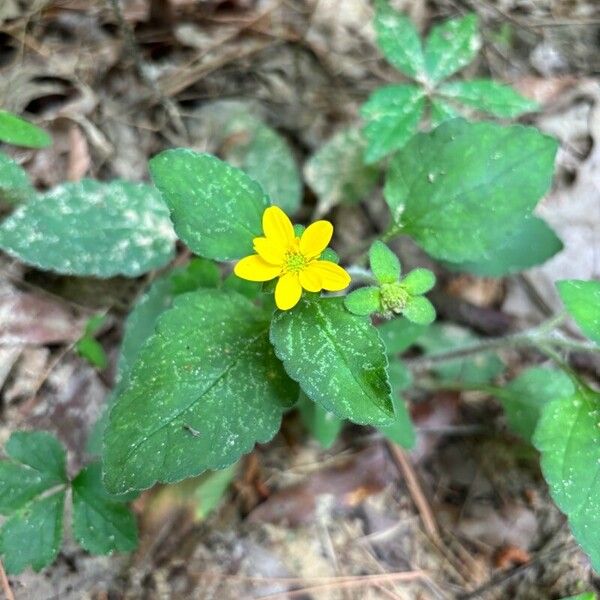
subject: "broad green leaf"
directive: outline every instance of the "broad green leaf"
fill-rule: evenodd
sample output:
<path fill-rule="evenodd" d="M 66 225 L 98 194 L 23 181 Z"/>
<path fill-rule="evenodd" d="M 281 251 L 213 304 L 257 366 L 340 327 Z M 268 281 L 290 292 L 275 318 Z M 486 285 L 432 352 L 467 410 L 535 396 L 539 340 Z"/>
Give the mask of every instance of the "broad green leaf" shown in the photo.
<path fill-rule="evenodd" d="M 427 326 L 420 325 L 412 322 L 400 316 L 384 323 L 378 327 L 379 334 L 384 343 L 388 355 L 395 355 L 403 352 L 413 345 L 418 338 L 426 331 Z"/>
<path fill-rule="evenodd" d="M 417 296 L 410 299 L 402 313 L 406 319 L 420 325 L 426 326 L 432 323 L 436 317 L 436 312 L 434 307 L 428 299 L 422 296 Z"/>
<path fill-rule="evenodd" d="M 397 282 L 401 274 L 401 267 L 399 259 L 384 242 L 377 240 L 371 246 L 369 252 L 369 263 L 374 276 L 380 284 Z"/>
<path fill-rule="evenodd" d="M 106 277 L 121 275 L 133 277 L 164 265 L 173 257 L 175 237 L 168 216 L 168 210 L 153 186 L 117 180 L 109 183 L 87 180 L 74 183 L 68 183 L 58 186 L 46 194 L 36 196 L 16 210 L 0 227 L 0 248 L 26 263 L 42 269 L 72 275 Z"/>
<path fill-rule="evenodd" d="M 323 448 L 329 449 L 336 440 L 343 426 L 343 421 L 336 416 L 308 398 L 305 394 L 301 392 L 299 401 L 297 407 L 299 411 L 302 422 L 311 435 L 316 439 Z"/>
<path fill-rule="evenodd" d="M 435 275 L 429 269 L 423 268 L 416 268 L 408 273 L 402 280 L 402 285 L 413 295 L 418 295 L 425 294 L 433 288 L 436 282 Z"/>
<path fill-rule="evenodd" d="M 584 334 L 591 340 L 600 346 L 600 281 L 565 280 L 557 283 L 559 294 L 566 308 Z"/>
<path fill-rule="evenodd" d="M 540 218 L 531 216 L 520 225 L 517 230 L 509 235 L 505 242 L 485 259 L 449 265 L 451 269 L 470 272 L 476 275 L 490 277 L 498 277 L 522 271 L 545 262 L 564 248 L 562 242 L 551 228 Z"/>
<path fill-rule="evenodd" d="M 438 93 L 459 103 L 501 118 L 514 118 L 526 113 L 535 111 L 539 109 L 539 104 L 522 96 L 511 87 L 492 80 L 480 79 L 479 80 L 457 81 L 445 83 L 438 89 Z"/>
<path fill-rule="evenodd" d="M 52 142 L 50 135 L 40 128 L 17 116 L 5 110 L 0 110 L 0 142 L 4 142 L 12 145 L 35 148 L 41 148 L 49 146 Z"/>
<path fill-rule="evenodd" d="M 393 85 L 380 88 L 373 92 L 367 101 L 361 108 L 361 114 L 366 122 L 363 131 L 368 144 L 363 158 L 367 164 L 375 163 L 387 155 L 402 148 L 410 139 L 417 129 L 422 116 L 425 104 L 424 92 L 422 88 L 411 85 Z"/>
<path fill-rule="evenodd" d="M 364 316 L 372 314 L 381 311 L 380 292 L 380 287 L 368 286 L 353 291 L 344 298 L 345 305 L 348 310 L 355 315 Z"/>
<path fill-rule="evenodd" d="M 575 394 L 567 398 L 557 399 L 545 406 L 534 436 L 534 444 L 541 454 L 541 463 L 544 476 L 549 485 L 551 494 L 558 507 L 567 515 L 571 529 L 576 539 L 590 558 L 594 569 L 600 571 L 600 394 L 580 385 Z"/>
<path fill-rule="evenodd" d="M 367 144 L 360 129 L 355 128 L 346 128 L 336 134 L 322 146 L 306 162 L 304 168 L 304 175 L 308 184 L 318 196 L 318 206 L 317 211 L 319 216 L 325 214 L 334 206 L 344 203 L 355 203 L 365 199 L 374 188 L 380 175 L 379 169 L 374 166 L 364 165 L 363 156 Z"/>
<path fill-rule="evenodd" d="M 5 203 L 10 205 L 23 203 L 26 202 L 34 196 L 36 192 L 23 168 L 8 156 L 0 152 L 0 203 Z"/>
<path fill-rule="evenodd" d="M 282 360 L 289 375 L 298 382 L 306 395 L 325 409 L 343 419 L 347 418 L 359 424 L 380 424 L 388 422 L 393 415 L 391 392 L 385 369 L 387 363 L 384 347 L 376 331 L 367 318 L 353 315 L 346 310 L 342 298 L 304 298 L 293 310 L 276 312 L 272 320 L 270 337 L 278 357 Z"/>
<path fill-rule="evenodd" d="M 469 14 L 461 18 L 448 20 L 432 29 L 426 41 L 425 48 L 425 63 L 428 77 L 432 82 L 436 83 L 448 77 L 472 62 L 481 47 L 481 41 L 477 31 L 478 27 L 476 14 Z"/>
<path fill-rule="evenodd" d="M 449 360 L 434 366 L 433 370 L 440 379 L 447 382 L 477 385 L 486 383 L 498 376 L 504 369 L 504 364 L 493 352 L 477 354 L 471 357 Z M 458 326 L 446 324 L 435 324 L 425 329 L 420 337 L 416 340 L 416 344 L 424 350 L 426 355 L 433 357 L 437 354 L 466 347 L 479 341 L 479 337 L 469 331 Z"/>
<path fill-rule="evenodd" d="M 417 31 L 408 17 L 393 9 L 387 0 L 376 0 L 376 11 L 374 23 L 377 36 L 377 44 L 386 58 L 391 64 L 407 76 L 414 78 L 423 72 L 425 68 L 421 41 Z"/>
<path fill-rule="evenodd" d="M 258 183 L 241 170 L 231 166 L 211 155 L 199 153 L 186 149 L 173 149 L 162 152 L 150 160 L 150 170 L 152 177 L 170 209 L 176 232 L 192 251 L 201 256 L 218 260 L 234 260 L 253 253 L 252 240 L 262 232 L 262 214 L 270 204 L 269 198 Z"/>
<path fill-rule="evenodd" d="M 73 505 L 73 534 L 82 547 L 93 554 L 107 554 L 118 551 L 125 552 L 133 550 L 137 545 L 137 527 L 134 516 L 126 505 L 116 497 L 109 495 L 104 488 L 101 479 L 101 468 L 99 463 L 94 463 L 81 470 L 72 483 Z"/>
<path fill-rule="evenodd" d="M 61 544 L 65 491 L 61 490 L 47 496 L 34 500 L 20 509 L 9 517 L 0 530 L 0 552 L 6 571 L 10 574 L 19 574 L 29 565 L 37 572 L 52 563 L 56 557 Z"/>
<path fill-rule="evenodd" d="M 148 488 L 156 482 L 174 482 L 207 470 L 224 468 L 252 449 L 255 443 L 269 441 L 278 431 L 282 413 L 297 399 L 297 387 L 288 380 L 268 341 L 268 315 L 246 298 L 234 292 L 206 289 L 178 296 L 171 308 L 158 319 L 155 332 L 140 350 L 124 390 L 113 405 L 104 438 L 104 482 L 109 492 L 117 493 Z"/>
<path fill-rule="evenodd" d="M 538 201 L 547 192 L 552 179 L 554 158 L 557 146 L 556 141 L 534 129 L 518 125 L 505 127 L 492 123 L 470 123 L 460 118 L 444 123 L 431 132 L 418 134 L 394 158 L 389 169 L 385 195 L 395 220 L 433 257 L 453 262 L 480 260 L 490 255 L 505 243 L 510 234 L 523 225 Z"/>
<path fill-rule="evenodd" d="M 504 387 L 498 390 L 495 394 L 501 402 L 506 412 L 507 419 L 510 427 L 527 441 L 531 441 L 537 424 L 544 407 L 551 401 L 572 396 L 575 390 L 571 378 L 562 371 L 544 367 L 533 367 L 526 370 Z"/>
<path fill-rule="evenodd" d="M 206 473 L 193 494 L 197 504 L 196 516 L 200 519 L 204 519 L 218 507 L 228 489 L 235 477 L 239 467 L 238 462 L 220 470 Z"/>
<path fill-rule="evenodd" d="M 447 103 L 437 99 L 432 99 L 430 105 L 430 110 L 431 128 L 436 128 L 445 121 L 458 117 L 459 115 L 455 109 Z"/>

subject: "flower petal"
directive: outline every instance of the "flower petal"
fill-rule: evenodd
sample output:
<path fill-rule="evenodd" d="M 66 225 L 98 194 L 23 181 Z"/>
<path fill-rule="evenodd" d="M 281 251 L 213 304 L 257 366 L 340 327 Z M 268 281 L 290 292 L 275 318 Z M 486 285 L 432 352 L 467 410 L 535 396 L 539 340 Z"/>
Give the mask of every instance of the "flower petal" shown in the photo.
<path fill-rule="evenodd" d="M 315 271 L 319 274 L 324 289 L 328 291 L 340 291 L 346 288 L 350 283 L 351 279 L 349 274 L 341 267 L 329 261 L 315 261 L 309 265 L 308 269 Z"/>
<path fill-rule="evenodd" d="M 297 274 L 293 273 L 287 273 L 279 278 L 275 291 L 275 300 L 277 307 L 281 310 L 288 310 L 294 307 L 300 299 L 302 290 Z"/>
<path fill-rule="evenodd" d="M 286 249 L 282 246 L 265 237 L 256 237 L 253 241 L 255 251 L 259 254 L 262 259 L 271 264 L 280 266 L 283 265 Z"/>
<path fill-rule="evenodd" d="M 325 249 L 328 245 L 333 235 L 333 226 L 329 221 L 321 220 L 313 223 L 307 227 L 300 239 L 300 250 L 306 257 L 318 257 Z"/>
<path fill-rule="evenodd" d="M 281 267 L 267 263 L 259 255 L 250 255 L 240 260 L 234 267 L 234 273 L 239 277 L 251 281 L 256 281 L 260 282 L 270 280 L 278 276 L 281 271 Z"/>
<path fill-rule="evenodd" d="M 306 290 L 310 292 L 317 292 L 321 291 L 323 287 L 322 283 L 321 278 L 317 269 L 311 269 L 311 265 L 309 265 L 299 273 L 299 281 L 302 287 Z"/>
<path fill-rule="evenodd" d="M 294 242 L 295 238 L 293 226 L 290 220 L 284 212 L 278 206 L 271 206 L 264 211 L 262 219 L 263 230 L 266 237 L 272 242 L 286 249 L 290 244 Z"/>

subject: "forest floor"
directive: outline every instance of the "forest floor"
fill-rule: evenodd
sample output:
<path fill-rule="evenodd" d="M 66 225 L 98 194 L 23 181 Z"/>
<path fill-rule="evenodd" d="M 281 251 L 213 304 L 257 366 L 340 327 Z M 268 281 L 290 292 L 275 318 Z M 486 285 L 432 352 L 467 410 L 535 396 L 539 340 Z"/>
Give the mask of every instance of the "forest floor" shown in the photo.
<path fill-rule="evenodd" d="M 16 599 L 139 598 L 372 600 L 377 599 L 502 599 L 537 600 L 562 598 L 599 585 L 542 480 L 536 453 L 510 433 L 498 404 L 485 394 L 433 391 L 412 399 L 412 414 L 418 430 L 417 447 L 410 453 L 395 452 L 382 438 L 365 428 L 349 427 L 327 452 L 306 436 L 294 414 L 288 417 L 278 438 L 247 456 L 219 510 L 202 520 L 185 485 L 153 489 L 135 502 L 141 537 L 139 550 L 129 556 L 91 557 L 68 540 L 53 567 L 9 578 Z M 1 0 L 0 5 L 0 106 L 34 119 L 53 134 L 54 145 L 41 151 L 10 149 L 40 189 L 84 177 L 147 180 L 147 159 L 166 147 L 182 146 L 215 152 L 219 150 L 206 104 L 223 99 L 242 101 L 288 139 L 300 164 L 340 127 L 358 121 L 358 108 L 374 88 L 396 77 L 381 59 L 374 43 L 371 2 L 361 0 L 124 0 L 121 21 L 109 0 Z M 566 249 L 550 262 L 521 276 L 497 280 L 442 273 L 440 291 L 433 297 L 441 319 L 471 328 L 482 335 L 496 335 L 538 323 L 558 306 L 552 282 L 561 278 L 600 279 L 600 11 L 595 0 L 406 0 L 395 4 L 407 10 L 422 31 L 441 19 L 473 11 L 479 14 L 485 47 L 468 72 L 510 82 L 523 94 L 540 102 L 543 110 L 525 120 L 560 140 L 555 183 L 539 211 L 562 237 Z M 98 280 L 50 276 L 0 256 L 0 448 L 16 428 L 43 428 L 54 432 L 68 446 L 71 470 L 85 461 L 85 442 L 112 386 L 125 315 L 151 278 Z M 383 202 L 378 192 L 360 206 L 337 206 L 329 216 L 341 232 L 333 244 L 341 253 L 382 230 Z M 100 373 L 72 352 L 87 316 L 104 311 L 109 317 L 100 337 L 112 366 Z M 397 248 L 408 266 L 430 264 L 414 246 L 402 241 Z M 512 351 L 504 356 L 512 373 L 540 358 Z M 309 220 L 316 199 L 307 186 L 299 221 Z M 582 359 L 578 367 L 593 377 L 599 365 Z"/>

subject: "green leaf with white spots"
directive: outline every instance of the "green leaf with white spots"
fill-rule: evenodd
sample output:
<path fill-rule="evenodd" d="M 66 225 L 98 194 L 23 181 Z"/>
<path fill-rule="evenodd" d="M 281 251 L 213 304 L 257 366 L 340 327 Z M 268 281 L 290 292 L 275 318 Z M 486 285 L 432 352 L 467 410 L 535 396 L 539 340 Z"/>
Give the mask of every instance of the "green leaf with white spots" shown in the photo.
<path fill-rule="evenodd" d="M 387 177 L 385 195 L 395 221 L 429 253 L 436 258 L 454 262 L 480 260 L 489 256 L 506 242 L 507 237 L 527 220 L 536 204 L 549 188 L 552 179 L 554 159 L 557 147 L 556 141 L 534 129 L 518 125 L 505 127 L 492 123 L 470 123 L 460 118 L 444 123 L 431 132 L 418 134 L 392 160 Z"/>
<path fill-rule="evenodd" d="M 428 299 L 422 296 L 417 296 L 409 299 L 407 304 L 402 313 L 405 318 L 419 325 L 429 325 L 436 319 L 436 312 L 434 307 Z"/>
<path fill-rule="evenodd" d="M 353 315 L 345 310 L 343 298 L 304 298 L 293 310 L 276 312 L 271 323 L 270 337 L 278 357 L 282 360 L 289 375 L 298 382 L 306 395 L 325 409 L 343 419 L 348 419 L 360 424 L 380 424 L 389 422 L 393 414 L 391 391 L 387 377 L 385 349 L 375 329 L 367 318 Z"/>
<path fill-rule="evenodd" d="M 109 492 L 117 493 L 148 488 L 156 482 L 175 482 L 210 469 L 219 469 L 232 464 L 257 444 L 269 441 L 278 430 L 283 412 L 297 400 L 297 386 L 287 377 L 268 340 L 269 316 L 245 297 L 233 292 L 206 289 L 178 296 L 171 308 L 158 319 L 155 332 L 140 350 L 126 386 L 112 407 L 104 439 L 104 482 Z"/>
<path fill-rule="evenodd" d="M 369 252 L 369 263 L 374 276 L 380 284 L 397 282 L 401 274 L 401 267 L 399 259 L 393 251 L 383 242 L 376 240 L 371 246 Z"/>
<path fill-rule="evenodd" d="M 36 192 L 23 168 L 7 155 L 0 152 L 0 203 L 11 205 L 18 204 L 26 202 L 35 196 Z"/>
<path fill-rule="evenodd" d="M 591 340 L 600 346 L 600 282 L 596 281 L 572 280 L 565 280 L 557 283 L 559 294 L 566 308 L 584 334 Z"/>
<path fill-rule="evenodd" d="M 126 552 L 134 550 L 137 545 L 137 527 L 135 519 L 132 513 L 124 502 L 117 497 L 109 495 L 104 488 L 101 479 L 101 468 L 99 463 L 93 463 L 80 471 L 72 483 L 73 505 L 73 532 L 74 536 L 84 549 L 94 554 L 108 554 L 114 552 Z"/>
<path fill-rule="evenodd" d="M 134 277 L 164 265 L 173 257 L 175 237 L 169 218 L 168 211 L 158 193 L 152 186 L 117 180 L 109 183 L 87 180 L 59 185 L 48 193 L 38 195 L 19 207 L 0 225 L 0 248 L 23 262 L 42 269 L 70 275 L 108 277 L 119 275 Z"/>
<path fill-rule="evenodd" d="M 393 360 L 388 367 L 390 381 L 392 388 L 392 394 L 395 416 L 393 424 L 379 428 L 385 437 L 397 444 L 407 449 L 414 447 L 416 436 L 413 424 L 405 402 L 400 393 L 411 385 L 412 378 L 410 372 L 400 360 Z"/>
<path fill-rule="evenodd" d="M 10 144 L 18 146 L 34 148 L 41 148 L 49 146 L 52 142 L 50 135 L 45 131 L 23 119 L 5 110 L 0 110 L 0 142 L 4 142 Z"/>
<path fill-rule="evenodd" d="M 415 344 L 416 340 L 426 331 L 427 327 L 412 322 L 404 318 L 400 317 L 385 322 L 377 328 L 380 336 L 384 343 L 388 355 L 395 355 L 403 352 Z"/>
<path fill-rule="evenodd" d="M 377 36 L 377 44 L 390 64 L 409 77 L 414 78 L 425 70 L 423 51 L 419 34 L 408 17 L 393 9 L 387 0 L 376 0 L 376 11 L 374 23 Z"/>
<path fill-rule="evenodd" d="M 304 168 L 304 174 L 306 181 L 318 197 L 317 216 L 323 215 L 336 205 L 346 203 L 356 203 L 366 198 L 375 187 L 380 174 L 379 168 L 371 165 L 365 165 L 363 161 L 363 155 L 366 148 L 366 142 L 360 129 L 355 128 L 347 128 L 338 132 L 315 152 L 306 162 Z"/>
<path fill-rule="evenodd" d="M 459 113 L 451 106 L 449 104 L 438 99 L 432 99 L 430 105 L 430 110 L 431 128 L 435 128 L 445 121 L 458 117 Z"/>
<path fill-rule="evenodd" d="M 301 392 L 299 401 L 297 407 L 303 424 L 310 433 L 319 443 L 323 448 L 328 449 L 334 444 L 343 426 L 343 421 L 336 416 L 308 398 L 305 394 Z"/>
<path fill-rule="evenodd" d="M 416 131 L 422 116 L 425 104 L 425 98 L 423 88 L 411 85 L 393 85 L 380 88 L 373 92 L 367 101 L 361 108 L 361 114 L 366 123 L 363 131 L 368 144 L 363 158 L 367 164 L 375 163 L 387 155 L 400 149 L 409 141 Z"/>
<path fill-rule="evenodd" d="M 566 398 L 558 398 L 545 406 L 535 432 L 534 443 L 541 454 L 541 463 L 544 476 L 549 485 L 551 494 L 558 507 L 567 515 L 571 529 L 577 541 L 589 556 L 594 569 L 600 571 L 600 394 L 580 385 L 574 394 Z"/>
<path fill-rule="evenodd" d="M 219 260 L 235 260 L 253 253 L 252 238 L 262 235 L 262 215 L 271 202 L 260 185 L 240 169 L 233 167 L 213 156 L 186 149 L 173 149 L 162 152 L 150 160 L 150 171 L 154 182 L 162 194 L 171 212 L 171 217 L 178 235 L 194 253 L 204 257 Z"/>
<path fill-rule="evenodd" d="M 436 281 L 435 275 L 428 269 L 422 268 L 418 268 L 409 272 L 402 280 L 402 284 L 408 292 L 413 295 L 419 295 L 424 294 L 431 290 L 434 286 Z"/>
<path fill-rule="evenodd" d="M 569 376 L 562 371 L 544 367 L 533 367 L 524 371 L 504 387 L 493 393 L 501 402 L 505 410 L 509 426 L 517 433 L 527 441 L 531 441 L 541 414 L 547 404 L 555 400 L 572 396 L 575 391 L 573 383 Z"/>
<path fill-rule="evenodd" d="M 346 296 L 344 300 L 346 308 L 355 315 L 364 316 L 372 314 L 381 311 L 380 292 L 380 287 L 368 286 L 353 291 Z"/>
<path fill-rule="evenodd" d="M 446 21 L 432 29 L 425 43 L 425 62 L 428 78 L 435 83 L 439 82 L 455 73 L 473 61 L 481 46 L 481 42 L 478 32 L 478 22 L 475 14 L 469 14 L 463 17 Z"/>

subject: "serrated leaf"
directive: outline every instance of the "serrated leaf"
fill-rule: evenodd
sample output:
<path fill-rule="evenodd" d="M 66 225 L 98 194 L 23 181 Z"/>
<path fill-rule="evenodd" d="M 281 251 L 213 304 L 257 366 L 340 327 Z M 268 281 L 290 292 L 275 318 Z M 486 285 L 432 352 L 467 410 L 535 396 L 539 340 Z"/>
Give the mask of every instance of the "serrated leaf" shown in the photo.
<path fill-rule="evenodd" d="M 168 211 L 157 192 L 152 186 L 117 180 L 109 183 L 88 180 L 60 185 L 49 192 L 35 197 L 15 210 L 0 226 L 0 248 L 22 261 L 42 269 L 72 275 L 104 277 L 119 275 L 134 277 L 165 264 L 173 257 L 175 237 L 169 220 Z"/>
<path fill-rule="evenodd" d="M 229 487 L 236 475 L 239 465 L 235 463 L 223 469 L 205 474 L 205 475 L 193 494 L 197 504 L 196 516 L 200 519 L 204 519 L 208 516 L 218 507 Z"/>
<path fill-rule="evenodd" d="M 204 257 L 219 260 L 236 260 L 253 252 L 252 239 L 262 234 L 262 214 L 270 204 L 269 198 L 258 183 L 241 170 L 233 167 L 213 156 L 186 149 L 171 149 L 163 152 L 151 159 L 149 164 L 152 177 L 170 209 L 171 217 L 178 235 L 194 253 Z"/>
<path fill-rule="evenodd" d="M 344 203 L 356 203 L 366 198 L 376 185 L 380 172 L 377 167 L 363 164 L 363 154 L 366 148 L 366 142 L 360 129 L 354 128 L 346 128 L 336 134 L 317 150 L 306 162 L 304 168 L 304 175 L 308 184 L 318 196 L 317 217 L 325 214 L 334 206 Z"/>
<path fill-rule="evenodd" d="M 0 203 L 5 203 L 10 205 L 23 203 L 26 202 L 34 196 L 36 192 L 31 183 L 27 174 L 24 169 L 8 156 L 0 151 Z"/>
<path fill-rule="evenodd" d="M 359 424 L 379 424 L 388 422 L 393 415 L 390 388 L 385 370 L 387 362 L 383 345 L 376 330 L 366 318 L 353 315 L 346 310 L 342 298 L 324 298 L 320 299 L 304 298 L 293 310 L 276 312 L 271 323 L 270 338 L 290 377 L 298 382 L 306 395 L 325 409 L 343 419 L 347 418 Z"/>
<path fill-rule="evenodd" d="M 336 416 L 308 398 L 305 394 L 301 392 L 299 401 L 297 406 L 302 422 L 313 438 L 315 438 L 324 449 L 329 449 L 335 442 L 343 426 L 343 421 Z"/>
<path fill-rule="evenodd" d="M 48 496 L 30 502 L 16 512 L 5 522 L 0 530 L 0 552 L 7 574 L 19 574 L 29 565 L 37 572 L 52 563 L 56 557 L 61 544 L 65 491 L 59 491 Z"/>
<path fill-rule="evenodd" d="M 583 333 L 591 340 L 600 346 L 600 282 L 596 281 L 572 280 L 564 280 L 556 284 L 561 298 L 569 313 L 573 318 Z"/>
<path fill-rule="evenodd" d="M 137 527 L 135 519 L 128 507 L 116 497 L 109 495 L 104 488 L 101 479 L 101 468 L 99 463 L 93 463 L 80 471 L 72 483 L 73 505 L 73 532 L 74 536 L 84 549 L 94 554 L 108 554 L 114 552 L 127 552 L 133 550 L 137 545 Z"/>
<path fill-rule="evenodd" d="M 401 317 L 390 320 L 384 323 L 378 327 L 379 334 L 384 343 L 388 355 L 395 355 L 403 352 L 413 345 L 418 338 L 426 331 L 427 326 L 417 324 Z"/>
<path fill-rule="evenodd" d="M 454 81 L 443 84 L 438 90 L 439 94 L 471 108 L 502 118 L 514 118 L 526 113 L 535 111 L 539 109 L 539 104 L 522 96 L 511 87 L 492 80 L 480 79 L 465 81 Z"/>
<path fill-rule="evenodd" d="M 394 219 L 433 257 L 453 262 L 480 260 L 490 255 L 505 243 L 508 236 L 526 221 L 538 201 L 548 189 L 552 180 L 556 141 L 533 128 L 518 126 L 503 127 L 493 123 L 469 123 L 459 118 L 444 123 L 431 132 L 418 134 L 394 158 L 389 169 L 385 195 Z"/>
<path fill-rule="evenodd" d="M 430 104 L 431 124 L 431 128 L 436 128 L 445 121 L 458 117 L 459 115 L 455 109 L 447 103 L 437 99 L 433 99 Z"/>
<path fill-rule="evenodd" d="M 365 316 L 381 311 L 380 292 L 380 287 L 368 286 L 353 291 L 344 298 L 345 306 L 353 315 Z"/>
<path fill-rule="evenodd" d="M 52 143 L 52 139 L 48 133 L 38 127 L 19 117 L 5 110 L 0 110 L 0 141 L 13 145 L 34 148 L 42 148 L 48 146 Z"/>
<path fill-rule="evenodd" d="M 364 159 L 367 164 L 373 164 L 389 154 L 402 148 L 410 139 L 417 129 L 422 116 L 425 104 L 425 98 L 423 89 L 419 87 L 410 85 L 392 85 L 382 87 L 373 92 L 367 101 L 361 108 L 361 116 L 367 121 L 363 130 L 367 143 L 367 148 L 364 154 Z"/>
<path fill-rule="evenodd" d="M 426 326 L 432 323 L 436 317 L 436 312 L 434 307 L 428 299 L 422 296 L 417 296 L 410 299 L 402 312 L 405 318 L 417 324 Z"/>
<path fill-rule="evenodd" d="M 534 444 L 541 453 L 541 463 L 544 476 L 549 485 L 551 494 L 558 507 L 567 515 L 571 529 L 576 539 L 590 558 L 594 568 L 600 571 L 600 395 L 580 385 L 574 395 L 568 398 L 558 399 L 546 405 L 534 434 Z"/>
<path fill-rule="evenodd" d="M 526 370 L 504 387 L 495 393 L 501 402 L 505 410 L 509 426 L 527 441 L 531 441 L 537 424 L 544 407 L 551 401 L 572 396 L 574 392 L 574 386 L 569 376 L 562 371 L 544 367 L 533 367 Z"/>
<path fill-rule="evenodd" d="M 398 258 L 385 243 L 377 240 L 371 245 L 369 252 L 369 263 L 374 276 L 380 284 L 389 283 L 394 283 L 399 280 L 401 273 L 401 266 Z"/>
<path fill-rule="evenodd" d="M 432 29 L 426 41 L 425 48 L 425 63 L 428 77 L 432 82 L 436 83 L 448 77 L 472 62 L 481 47 L 481 41 L 477 31 L 478 27 L 476 14 L 469 14 L 461 18 L 448 20 Z"/>
<path fill-rule="evenodd" d="M 454 270 L 465 271 L 481 276 L 490 277 L 498 277 L 526 270 L 534 266 L 542 264 L 563 249 L 563 244 L 554 231 L 540 218 L 531 216 L 520 225 L 517 230 L 509 235 L 505 242 L 485 259 L 455 264 L 449 263 L 448 267 Z"/>
<path fill-rule="evenodd" d="M 104 441 L 104 483 L 110 493 L 122 493 L 131 489 L 145 489 L 157 481 L 174 482 L 210 469 L 218 469 L 232 464 L 257 443 L 267 442 L 277 433 L 283 412 L 297 399 L 297 387 L 287 378 L 268 341 L 268 315 L 246 298 L 233 292 L 206 289 L 179 296 L 171 308 L 159 318 L 155 332 L 143 346 L 131 371 L 128 383 L 112 407 Z"/>
<path fill-rule="evenodd" d="M 417 31 L 408 17 L 392 8 L 387 0 L 377 0 L 374 24 L 377 36 L 377 44 L 386 58 L 393 66 L 409 77 L 415 77 L 424 71 L 425 67 L 421 41 Z"/>

